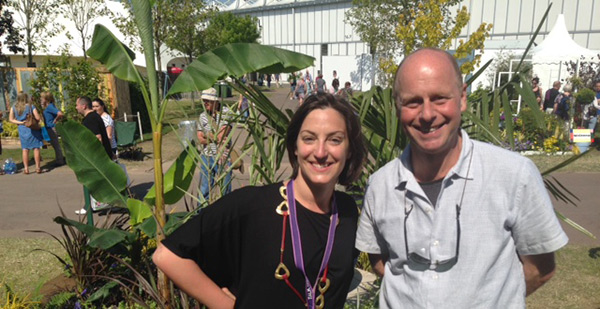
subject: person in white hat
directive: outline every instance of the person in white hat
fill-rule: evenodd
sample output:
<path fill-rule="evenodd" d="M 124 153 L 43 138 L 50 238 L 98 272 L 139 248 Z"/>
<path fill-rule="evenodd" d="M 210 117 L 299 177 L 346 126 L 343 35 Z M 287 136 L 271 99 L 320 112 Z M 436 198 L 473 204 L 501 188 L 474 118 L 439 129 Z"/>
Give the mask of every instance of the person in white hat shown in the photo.
<path fill-rule="evenodd" d="M 228 137 L 231 130 L 230 119 L 231 121 L 231 112 L 228 107 L 220 104 L 217 96 L 217 92 L 213 87 L 203 91 L 201 97 L 204 103 L 204 111 L 200 114 L 197 132 L 198 139 L 202 149 L 201 157 L 200 188 L 199 204 L 209 200 L 209 193 L 219 175 L 225 173 L 225 177 L 222 183 L 221 192 L 225 195 L 231 191 L 231 170 L 227 159 L 231 143 Z"/>

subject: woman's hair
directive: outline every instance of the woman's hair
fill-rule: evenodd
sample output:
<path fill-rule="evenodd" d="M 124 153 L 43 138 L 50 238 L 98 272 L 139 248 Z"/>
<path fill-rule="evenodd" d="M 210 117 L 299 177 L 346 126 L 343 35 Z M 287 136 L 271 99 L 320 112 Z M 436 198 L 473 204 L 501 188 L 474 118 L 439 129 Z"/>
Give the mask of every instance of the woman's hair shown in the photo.
<path fill-rule="evenodd" d="M 50 103 L 54 103 L 54 98 L 52 93 L 47 91 L 40 93 L 40 97 Z"/>
<path fill-rule="evenodd" d="M 102 108 L 104 112 L 107 112 L 105 104 L 100 98 L 96 98 L 92 100 L 92 104 L 93 102 L 97 102 Z"/>
<path fill-rule="evenodd" d="M 29 98 L 28 94 L 22 91 L 20 91 L 17 96 L 17 100 L 15 106 L 15 108 L 18 113 L 18 114 L 22 114 L 26 107 L 30 102 L 29 103 Z"/>
<path fill-rule="evenodd" d="M 354 111 L 349 103 L 339 96 L 334 96 L 327 93 L 319 93 L 308 96 L 292 117 L 287 131 L 286 142 L 286 146 L 289 158 L 293 168 L 292 179 L 297 176 L 299 167 L 297 157 L 295 153 L 297 147 L 296 143 L 303 123 L 308 114 L 314 110 L 332 108 L 341 114 L 345 121 L 349 144 L 349 151 L 348 158 L 337 182 L 342 185 L 349 185 L 358 178 L 362 171 L 367 152 L 359 118 Z"/>
<path fill-rule="evenodd" d="M 539 84 L 539 78 L 538 77 L 534 77 L 532 80 L 532 82 L 534 82 L 538 84 Z"/>

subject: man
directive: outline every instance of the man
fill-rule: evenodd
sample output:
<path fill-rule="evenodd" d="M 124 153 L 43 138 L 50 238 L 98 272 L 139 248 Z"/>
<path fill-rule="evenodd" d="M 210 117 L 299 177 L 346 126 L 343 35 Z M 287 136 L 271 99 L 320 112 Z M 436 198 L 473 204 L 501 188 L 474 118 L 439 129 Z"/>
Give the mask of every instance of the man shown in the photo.
<path fill-rule="evenodd" d="M 92 109 L 92 100 L 86 96 L 82 96 L 77 99 L 76 104 L 76 109 L 80 114 L 84 116 L 82 123 L 85 127 L 91 131 L 101 143 L 105 151 L 109 158 L 115 159 L 114 155 L 112 151 L 110 141 L 108 138 L 106 128 L 100 115 Z M 92 211 L 97 211 L 110 206 L 106 204 L 98 202 L 90 195 Z M 79 209 L 74 212 L 79 215 L 85 215 L 88 211 L 84 208 Z"/>
<path fill-rule="evenodd" d="M 217 97 L 217 92 L 214 88 L 210 88 L 202 92 L 201 98 L 204 103 L 204 110 L 199 117 L 199 122 L 197 130 L 197 135 L 199 142 L 202 146 L 202 157 L 200 177 L 201 193 L 200 204 L 204 201 L 209 201 L 210 194 L 210 190 L 214 185 L 215 180 L 225 172 L 225 177 L 222 183 L 226 188 L 221 188 L 224 195 L 231 191 L 231 171 L 228 161 L 229 147 L 232 145 L 228 138 L 231 128 L 229 123 L 231 120 L 231 114 L 230 109 L 226 106 L 221 107 Z"/>
<path fill-rule="evenodd" d="M 519 155 L 485 143 L 471 140 L 465 131 L 460 129 L 461 113 L 467 109 L 466 87 L 455 59 L 448 53 L 435 49 L 422 49 L 406 57 L 398 68 L 394 88 L 398 116 L 410 143 L 400 157 L 390 162 L 371 177 L 365 196 L 356 241 L 356 248 L 369 254 L 372 267 L 383 279 L 380 301 L 380 308 L 525 308 L 525 295 L 533 292 L 552 277 L 555 265 L 553 252 L 565 245 L 568 240 L 560 226 L 538 170 L 531 161 Z"/>
<path fill-rule="evenodd" d="M 553 113 L 554 103 L 556 98 L 559 93 L 560 88 L 561 86 L 561 82 L 559 81 L 555 81 L 552 88 L 548 89 L 545 94 L 545 97 L 543 105 L 543 109 L 547 114 L 551 114 Z"/>
<path fill-rule="evenodd" d="M 114 155 L 112 151 L 110 141 L 107 135 L 106 128 L 102 119 L 101 116 L 92 109 L 92 102 L 90 98 L 86 96 L 82 96 L 77 99 L 76 104 L 76 108 L 79 113 L 84 116 L 82 123 L 88 129 L 95 134 L 98 139 L 102 144 L 109 158 L 114 159 Z"/>
<path fill-rule="evenodd" d="M 563 92 L 556 96 L 554 103 L 554 114 L 556 114 L 558 118 L 564 121 L 564 129 L 568 135 L 570 128 L 570 123 L 571 117 L 569 113 L 572 103 L 574 99 L 572 95 L 572 86 L 568 84 L 563 87 Z"/>
<path fill-rule="evenodd" d="M 596 91 L 596 95 L 594 100 L 592 103 L 593 108 L 590 107 L 591 110 L 590 117 L 588 124 L 588 129 L 595 130 L 596 125 L 599 117 L 600 117 L 600 80 L 594 83 L 594 90 Z M 595 115 L 593 112 L 595 108 Z"/>

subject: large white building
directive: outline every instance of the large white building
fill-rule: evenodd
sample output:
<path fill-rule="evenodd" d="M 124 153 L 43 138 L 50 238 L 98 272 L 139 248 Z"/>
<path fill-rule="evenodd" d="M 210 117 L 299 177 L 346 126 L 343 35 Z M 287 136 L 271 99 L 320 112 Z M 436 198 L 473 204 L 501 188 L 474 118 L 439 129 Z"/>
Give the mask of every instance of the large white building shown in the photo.
<path fill-rule="evenodd" d="M 331 80 L 333 69 L 337 70 L 341 83 L 350 79 L 357 88 L 371 87 L 368 47 L 344 20 L 345 13 L 353 6 L 351 0 L 221 0 L 211 2 L 219 5 L 222 10 L 228 10 L 237 14 L 250 15 L 258 17 L 261 34 L 261 43 L 304 53 L 316 58 L 315 66 L 312 70 L 313 75 L 318 69 L 322 69 L 326 80 Z M 471 15 L 471 20 L 458 39 L 463 39 L 475 30 L 483 22 L 494 24 L 490 35 L 485 44 L 484 61 L 495 57 L 498 50 L 512 50 L 518 53 L 525 49 L 548 7 L 552 2 L 552 8 L 535 41 L 539 45 L 551 30 L 560 14 L 564 14 L 567 30 L 577 44 L 591 50 L 600 51 L 600 0 L 463 0 L 460 5 L 466 6 Z"/>

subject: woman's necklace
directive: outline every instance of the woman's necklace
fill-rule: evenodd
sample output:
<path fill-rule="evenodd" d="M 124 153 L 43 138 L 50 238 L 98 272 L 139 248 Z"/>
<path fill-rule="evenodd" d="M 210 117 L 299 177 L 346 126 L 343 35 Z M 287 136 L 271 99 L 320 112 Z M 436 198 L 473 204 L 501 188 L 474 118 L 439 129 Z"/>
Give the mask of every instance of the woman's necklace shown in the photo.
<path fill-rule="evenodd" d="M 293 186 L 294 181 L 290 180 L 287 185 L 280 188 L 280 193 L 284 200 L 276 209 L 276 213 L 283 216 L 283 221 L 282 238 L 280 252 L 280 262 L 275 271 L 275 279 L 283 280 L 309 309 L 324 308 L 324 295 L 330 285 L 330 281 L 327 277 L 329 259 L 332 252 L 338 218 L 338 212 L 334 194 L 332 205 L 332 213 L 330 217 L 330 223 L 325 251 L 317 277 L 315 284 L 312 286 L 306 274 L 304 265 L 301 240 L 296 208 Z M 304 275 L 305 283 L 305 297 L 303 297 L 299 291 L 295 289 L 289 280 L 290 274 L 289 270 L 283 262 L 283 258 L 285 246 L 287 219 L 289 216 L 293 253 L 295 265 Z M 321 294 L 315 298 L 316 290 Z"/>

